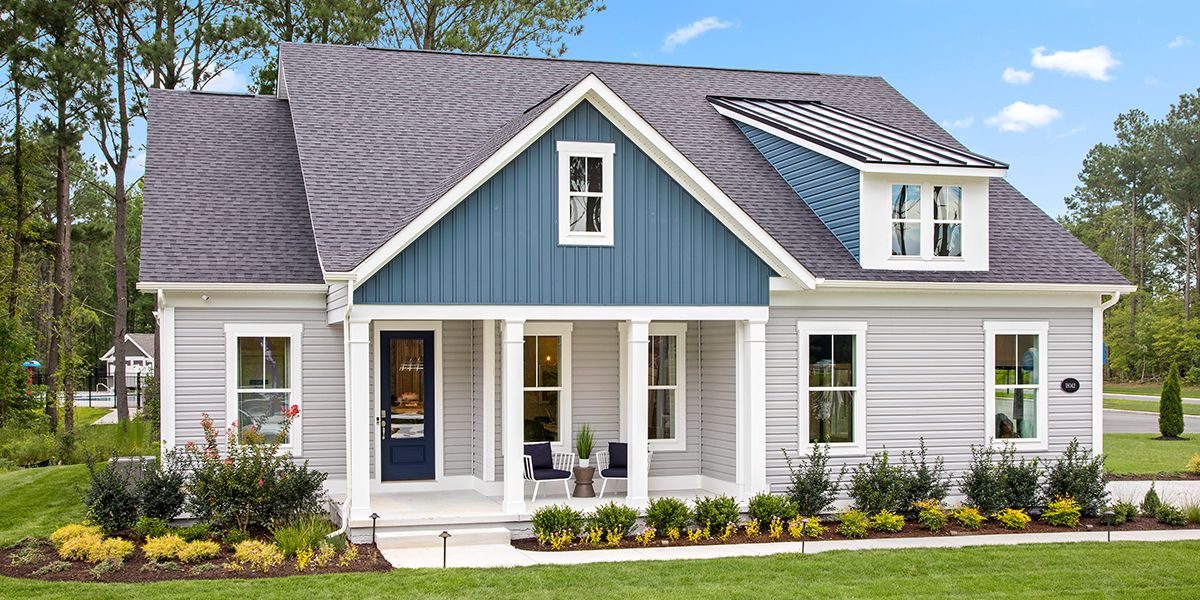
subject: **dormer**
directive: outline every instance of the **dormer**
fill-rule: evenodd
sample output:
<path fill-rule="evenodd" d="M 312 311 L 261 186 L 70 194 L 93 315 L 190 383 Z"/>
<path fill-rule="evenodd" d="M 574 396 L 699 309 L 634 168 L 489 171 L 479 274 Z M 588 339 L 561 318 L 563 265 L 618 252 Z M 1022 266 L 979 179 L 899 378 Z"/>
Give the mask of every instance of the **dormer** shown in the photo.
<path fill-rule="evenodd" d="M 1007 164 L 818 102 L 717 97 L 708 98 L 719 113 L 733 120 L 759 151 L 865 269 L 951 271 L 987 271 L 989 251 L 988 202 L 988 178 L 1006 176 Z"/>

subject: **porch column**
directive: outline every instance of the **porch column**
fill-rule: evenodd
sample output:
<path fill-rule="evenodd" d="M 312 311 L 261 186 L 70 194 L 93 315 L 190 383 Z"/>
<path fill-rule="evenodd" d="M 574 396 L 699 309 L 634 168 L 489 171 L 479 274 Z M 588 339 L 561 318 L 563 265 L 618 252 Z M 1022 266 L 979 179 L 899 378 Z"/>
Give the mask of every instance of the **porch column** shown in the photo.
<path fill-rule="evenodd" d="M 765 320 L 748 320 L 739 322 L 741 347 L 738 356 L 742 364 L 737 367 L 742 382 L 737 387 L 737 415 L 745 419 L 745 423 L 738 425 L 737 430 L 744 435 L 738 435 L 738 454 L 745 458 L 737 463 L 746 469 L 747 473 L 739 473 L 737 479 L 744 484 L 744 493 L 747 497 L 768 490 L 766 471 L 766 409 Z"/>
<path fill-rule="evenodd" d="M 502 381 L 502 434 L 503 456 L 503 498 L 502 509 L 508 514 L 519 514 L 525 512 L 523 461 L 523 368 L 524 320 L 506 320 L 503 324 Z"/>
<path fill-rule="evenodd" d="M 625 380 L 628 409 L 625 414 L 628 449 L 628 461 L 627 502 L 633 505 L 645 504 L 648 500 L 648 352 L 649 320 L 631 320 L 626 323 L 625 348 Z"/>
<path fill-rule="evenodd" d="M 370 468 L 370 440 L 375 431 L 376 415 L 372 412 L 370 398 L 370 325 L 369 321 L 348 321 L 349 347 L 348 392 L 349 416 L 347 425 L 348 431 L 348 490 L 352 520 L 369 518 L 371 513 L 370 500 L 371 477 Z"/>

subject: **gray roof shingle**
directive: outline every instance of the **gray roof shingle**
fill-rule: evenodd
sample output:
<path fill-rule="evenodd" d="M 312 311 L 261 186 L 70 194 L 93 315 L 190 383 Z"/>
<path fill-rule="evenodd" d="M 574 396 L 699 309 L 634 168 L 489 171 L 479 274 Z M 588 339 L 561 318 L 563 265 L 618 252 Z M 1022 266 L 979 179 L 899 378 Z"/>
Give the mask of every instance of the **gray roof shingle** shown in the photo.
<path fill-rule="evenodd" d="M 140 273 L 143 282 L 199 282 L 320 283 L 324 281 L 316 250 L 287 102 L 270 97 L 150 90 Z"/>
<path fill-rule="evenodd" d="M 471 55 L 285 43 L 280 46 L 280 64 L 286 76 L 289 101 L 155 92 L 151 98 L 150 131 L 142 280 L 181 280 L 176 271 L 215 281 L 320 281 L 314 243 L 328 272 L 350 271 L 569 88 L 593 72 L 814 274 L 827 279 L 950 282 L 1009 282 L 1127 284 L 1123 278 L 1002 179 L 991 183 L 991 271 L 985 272 L 865 271 L 733 124 L 710 105 L 709 96 L 776 98 L 818 102 L 872 119 L 955 149 L 968 150 L 881 78 Z M 240 171 L 236 155 L 251 167 Z"/>

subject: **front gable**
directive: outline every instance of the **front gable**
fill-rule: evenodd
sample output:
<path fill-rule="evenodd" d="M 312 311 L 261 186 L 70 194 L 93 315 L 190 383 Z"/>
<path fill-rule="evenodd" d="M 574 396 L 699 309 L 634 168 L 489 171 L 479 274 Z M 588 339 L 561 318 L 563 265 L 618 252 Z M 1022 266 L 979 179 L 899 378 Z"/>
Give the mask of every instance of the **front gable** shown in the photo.
<path fill-rule="evenodd" d="M 774 270 L 590 103 L 585 100 L 354 290 L 354 302 L 361 304 L 656 305 L 767 305 Z M 613 165 L 614 237 L 613 246 L 570 246 L 558 244 L 559 192 L 556 144 L 561 141 L 614 143 Z"/>

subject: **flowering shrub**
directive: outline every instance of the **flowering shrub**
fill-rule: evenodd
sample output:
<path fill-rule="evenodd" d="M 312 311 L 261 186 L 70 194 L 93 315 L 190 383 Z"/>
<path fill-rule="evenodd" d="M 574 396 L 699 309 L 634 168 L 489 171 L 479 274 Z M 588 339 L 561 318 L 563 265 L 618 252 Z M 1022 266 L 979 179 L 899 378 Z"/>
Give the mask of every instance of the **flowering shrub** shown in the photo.
<path fill-rule="evenodd" d="M 709 533 L 707 529 L 700 529 L 694 528 L 687 531 L 687 537 L 690 542 L 697 542 L 701 540 L 709 538 Z"/>
<path fill-rule="evenodd" d="M 177 554 L 178 558 L 181 562 L 188 563 L 198 562 L 216 557 L 220 551 L 220 546 L 217 542 L 209 541 L 194 541 L 188 543 L 179 549 Z"/>
<path fill-rule="evenodd" d="M 905 523 L 904 517 L 885 509 L 872 516 L 870 522 L 870 528 L 877 531 L 888 532 L 898 532 L 902 530 Z"/>
<path fill-rule="evenodd" d="M 656 531 L 653 527 L 645 529 L 636 536 L 635 538 L 638 544 L 644 547 L 649 546 L 654 540 L 656 536 Z"/>
<path fill-rule="evenodd" d="M 574 534 L 568 530 L 561 530 L 561 531 L 551 534 L 547 539 L 546 543 L 554 550 L 560 550 L 570 545 L 574 540 Z"/>
<path fill-rule="evenodd" d="M 281 453 L 279 447 L 282 441 L 288 439 L 288 431 L 299 414 L 299 408 L 293 405 L 287 413 L 281 431 L 269 440 L 252 428 L 239 430 L 236 420 L 225 432 L 225 454 L 221 453 L 216 430 L 210 417 L 206 413 L 201 420 L 205 441 L 202 447 L 190 441 L 184 449 L 192 471 L 187 508 L 195 517 L 220 529 L 234 528 L 244 530 L 301 515 L 320 512 L 323 495 L 322 486 L 327 474 L 307 468 L 309 463 L 297 464 L 289 453 Z"/>
<path fill-rule="evenodd" d="M 562 532 L 568 532 L 573 538 L 578 532 L 583 520 L 583 515 L 578 511 L 564 504 L 546 506 L 535 510 L 531 516 L 533 533 L 542 545 L 548 545 L 552 537 Z"/>
<path fill-rule="evenodd" d="M 768 528 L 768 534 L 771 539 L 778 539 L 781 537 L 784 530 L 784 522 L 778 517 L 774 517 L 771 521 Z"/>
<path fill-rule="evenodd" d="M 671 541 L 676 541 L 680 539 L 681 535 L 681 529 L 677 527 L 673 527 L 667 530 L 667 538 Z"/>
<path fill-rule="evenodd" d="M 1075 527 L 1078 525 L 1081 513 L 1081 508 L 1079 503 L 1073 498 L 1069 496 L 1058 496 L 1048 504 L 1041 516 L 1042 521 L 1054 526 L 1069 527 Z"/>
<path fill-rule="evenodd" d="M 722 542 L 726 542 L 734 535 L 737 533 L 738 525 L 729 521 L 718 536 L 718 539 Z"/>
<path fill-rule="evenodd" d="M 956 521 L 964 528 L 970 530 L 975 530 L 979 529 L 985 519 L 978 509 L 968 506 L 962 506 L 951 512 L 951 517 Z"/>
<path fill-rule="evenodd" d="M 919 524 L 932 532 L 937 532 L 945 528 L 948 522 L 949 518 L 945 510 L 938 499 L 930 499 L 913 503 L 912 508 L 917 514 L 917 520 Z"/>
<path fill-rule="evenodd" d="M 178 558 L 180 550 L 186 546 L 187 542 L 177 535 L 171 534 L 161 536 L 148 538 L 143 546 L 143 552 L 148 558 L 158 561 L 169 560 Z"/>
<path fill-rule="evenodd" d="M 1027 529 L 1031 519 L 1025 511 L 1020 509 L 1004 508 L 993 515 L 991 517 L 1000 523 L 1002 527 L 1012 530 L 1023 530 Z"/>
<path fill-rule="evenodd" d="M 869 520 L 866 514 L 859 510 L 846 510 L 836 514 L 835 518 L 840 522 L 835 531 L 848 538 L 854 539 L 865 538 L 867 534 Z"/>
<path fill-rule="evenodd" d="M 296 558 L 295 567 L 298 572 L 303 572 L 313 560 L 315 553 L 313 549 L 309 548 L 305 548 L 296 553 Z"/>
<path fill-rule="evenodd" d="M 761 533 L 759 521 L 753 519 L 745 524 L 744 531 L 746 536 L 751 538 L 758 537 Z"/>
<path fill-rule="evenodd" d="M 600 545 L 603 539 L 605 532 L 599 528 L 589 528 L 583 537 L 583 541 L 591 545 Z"/>
<path fill-rule="evenodd" d="M 625 538 L 618 530 L 614 529 L 615 530 L 609 530 L 605 535 L 605 544 L 610 547 L 618 547 L 623 539 Z"/>
<path fill-rule="evenodd" d="M 797 539 L 804 537 L 813 538 L 817 538 L 824 534 L 826 527 L 815 517 L 798 517 L 789 522 L 789 534 L 792 538 Z"/>
<path fill-rule="evenodd" d="M 246 569 L 267 572 L 273 567 L 282 564 L 284 559 L 283 555 L 274 544 L 256 540 L 246 540 L 234 547 L 234 557 L 224 565 L 227 570 L 238 572 Z"/>

